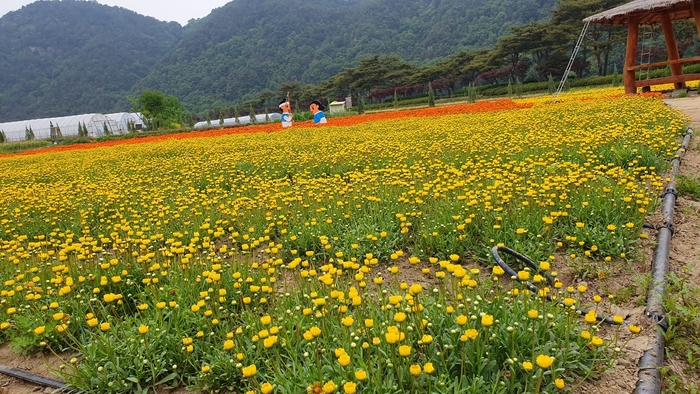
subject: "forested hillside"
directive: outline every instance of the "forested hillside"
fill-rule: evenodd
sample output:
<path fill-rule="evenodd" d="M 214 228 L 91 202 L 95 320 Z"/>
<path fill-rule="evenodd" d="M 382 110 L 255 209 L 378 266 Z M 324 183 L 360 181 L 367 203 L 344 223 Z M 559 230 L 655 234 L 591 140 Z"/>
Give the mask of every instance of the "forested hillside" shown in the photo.
<path fill-rule="evenodd" d="M 138 83 L 135 90 L 150 88 L 176 95 L 192 110 L 209 109 L 217 103 L 229 103 L 266 88 L 276 88 L 284 81 L 298 81 L 304 83 L 318 83 L 372 55 L 396 55 L 415 64 L 424 65 L 463 50 L 495 45 L 500 36 L 507 33 L 511 27 L 530 21 L 548 18 L 556 0 L 334 0 L 311 2 L 300 0 L 235 0 L 192 25 L 176 48 L 149 76 Z"/>
<path fill-rule="evenodd" d="M 135 83 L 147 75 L 182 38 L 184 30 L 179 24 L 162 22 L 122 8 L 110 7 L 87 1 L 44 1 L 33 3 L 0 18 L 0 122 L 32 118 L 94 112 L 107 112 L 130 109 L 126 97 Z"/>

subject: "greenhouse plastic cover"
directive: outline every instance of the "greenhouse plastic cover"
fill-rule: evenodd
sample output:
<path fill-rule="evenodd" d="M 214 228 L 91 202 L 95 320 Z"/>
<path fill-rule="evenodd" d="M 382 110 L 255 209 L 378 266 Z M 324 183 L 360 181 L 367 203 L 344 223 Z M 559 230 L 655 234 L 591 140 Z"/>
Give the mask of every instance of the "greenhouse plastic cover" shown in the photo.
<path fill-rule="evenodd" d="M 210 128 L 214 128 L 224 126 L 231 126 L 236 125 L 236 118 L 225 118 L 222 126 L 219 119 L 211 120 L 209 126 L 206 121 L 199 122 L 194 125 L 194 129 L 198 130 Z M 270 122 L 282 119 L 281 118 L 281 114 L 277 113 L 272 113 L 268 115 Z M 247 124 L 251 123 L 249 116 L 242 116 L 238 118 L 239 124 Z M 260 114 L 256 116 L 256 123 L 266 123 L 266 114 Z"/>
<path fill-rule="evenodd" d="M 101 114 L 85 114 L 71 116 L 30 120 L 4 123 L 0 123 L 0 130 L 4 132 L 8 141 L 20 141 L 26 139 L 26 129 L 31 128 L 34 134 L 34 139 L 48 139 L 52 137 L 51 125 L 60 128 L 61 135 L 65 137 L 78 135 L 78 124 L 86 124 L 89 137 L 97 137 L 105 135 L 104 130 L 105 124 L 111 133 L 118 132 L 119 129 L 116 122 Z"/>

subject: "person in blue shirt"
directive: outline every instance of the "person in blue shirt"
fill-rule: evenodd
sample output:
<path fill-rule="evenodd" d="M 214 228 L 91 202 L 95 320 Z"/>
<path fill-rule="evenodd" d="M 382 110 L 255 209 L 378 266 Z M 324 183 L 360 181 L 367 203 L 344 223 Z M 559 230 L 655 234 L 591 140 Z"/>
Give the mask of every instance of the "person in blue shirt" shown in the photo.
<path fill-rule="evenodd" d="M 326 108 L 318 101 L 313 101 L 310 105 L 310 111 L 313 115 L 314 124 L 323 124 L 327 123 L 327 120 L 323 111 Z"/>
<path fill-rule="evenodd" d="M 292 121 L 293 115 L 291 112 L 291 106 L 290 104 L 287 100 L 283 100 L 279 105 L 279 107 L 282 112 L 281 119 L 283 129 L 284 128 L 291 127 L 292 125 Z"/>

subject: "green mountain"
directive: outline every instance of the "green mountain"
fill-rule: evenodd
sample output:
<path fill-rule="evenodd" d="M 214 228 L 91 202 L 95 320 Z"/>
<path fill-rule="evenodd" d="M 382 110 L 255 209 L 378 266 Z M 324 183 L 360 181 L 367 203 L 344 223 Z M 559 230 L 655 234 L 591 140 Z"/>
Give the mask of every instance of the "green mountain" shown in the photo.
<path fill-rule="evenodd" d="M 105 6 L 93 2 L 68 0 L 35 2 L 0 18 L 0 115 L 0 122 L 43 117 L 68 115 L 82 113 L 128 110 L 131 105 L 126 98 L 134 84 L 149 74 L 155 65 L 177 45 L 184 35 L 184 28 L 176 23 L 165 23 L 122 8 Z"/>
<path fill-rule="evenodd" d="M 331 0 L 311 2 L 299 0 L 233 0 L 204 18 L 192 21 L 184 28 L 174 22 L 166 23 L 120 8 L 101 5 L 93 1 L 64 0 L 60 1 L 39 1 L 0 17 L 0 122 L 31 118 L 81 113 L 122 111 L 131 108 L 126 96 L 152 89 L 175 95 L 189 110 L 200 111 L 241 101 L 266 88 L 276 89 L 284 82 L 318 83 L 372 55 L 396 55 L 416 65 L 427 65 L 463 50 L 492 46 L 515 25 L 548 18 L 557 0 Z"/>
<path fill-rule="evenodd" d="M 427 64 L 463 50 L 495 45 L 499 36 L 506 34 L 512 26 L 548 18 L 556 0 L 331 0 L 310 2 L 301 0 L 235 0 L 188 27 L 188 31 L 172 53 L 147 76 L 136 85 L 136 90 L 155 89 L 175 95 L 191 109 L 202 110 L 218 104 L 234 102 L 265 88 L 275 89 L 283 82 L 317 83 L 334 75 L 344 68 L 356 65 L 360 59 L 374 55 L 396 55 L 415 64 Z"/>

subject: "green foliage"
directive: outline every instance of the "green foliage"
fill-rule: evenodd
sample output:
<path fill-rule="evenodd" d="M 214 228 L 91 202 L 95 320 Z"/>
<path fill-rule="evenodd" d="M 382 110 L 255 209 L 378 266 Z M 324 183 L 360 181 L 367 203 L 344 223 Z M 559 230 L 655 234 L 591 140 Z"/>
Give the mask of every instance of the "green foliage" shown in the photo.
<path fill-rule="evenodd" d="M 428 95 L 429 93 L 428 100 L 428 106 L 430 107 L 434 107 L 435 105 L 435 98 L 431 83 L 429 81 L 428 88 L 429 90 Z"/>
<path fill-rule="evenodd" d="M 4 131 L 5 130 L 0 130 L 0 143 L 2 143 L 6 142 L 7 139 L 5 134 Z"/>
<path fill-rule="evenodd" d="M 476 102 L 477 98 L 477 93 L 476 88 L 473 83 L 469 85 L 467 93 L 468 97 L 468 102 L 472 103 Z"/>
<path fill-rule="evenodd" d="M 277 91 L 279 98 L 286 97 L 286 90 L 280 92 L 278 88 L 283 81 L 298 81 L 300 86 L 323 83 L 319 97 L 344 97 L 351 91 L 366 94 L 372 89 L 380 89 L 384 83 L 368 73 L 368 78 L 354 78 L 344 70 L 368 59 L 367 66 L 381 68 L 381 58 L 391 54 L 403 60 L 404 66 L 391 68 L 390 80 L 409 80 L 417 67 L 412 64 L 428 65 L 460 51 L 491 46 L 514 25 L 547 18 L 556 0 L 489 0 L 477 3 L 458 0 L 435 1 L 429 0 L 404 1 L 399 4 L 388 0 L 360 0 L 313 2 L 272 0 L 264 2 L 249 0 L 235 0 L 188 27 L 184 37 L 167 59 L 136 85 L 135 90 L 156 89 L 176 95 L 191 109 L 201 111 L 215 107 L 216 102 L 232 102 L 241 98 L 252 98 L 265 89 Z M 293 93 L 292 101 L 312 101 Z M 469 63 L 446 62 L 459 69 Z M 405 85 L 392 83 L 383 88 Z"/>
<path fill-rule="evenodd" d="M 394 108 L 398 108 L 398 97 L 397 92 L 398 91 L 394 90 L 393 101 L 393 106 Z"/>
<path fill-rule="evenodd" d="M 516 78 L 515 95 L 516 93 L 517 97 L 522 97 L 523 93 L 523 85 L 522 81 L 518 78 Z"/>
<path fill-rule="evenodd" d="M 552 75 L 550 73 L 548 76 L 548 83 L 547 87 L 548 89 L 548 93 L 552 94 L 556 92 L 557 87 L 554 80 Z"/>
<path fill-rule="evenodd" d="M 700 202 L 700 175 L 692 176 L 684 175 L 680 175 L 677 180 L 678 184 L 678 192 L 681 196 L 695 200 Z"/>
<path fill-rule="evenodd" d="M 613 77 L 612 75 L 613 81 L 612 83 L 613 87 L 618 87 L 622 81 L 621 77 L 618 72 L 617 65 L 615 65 L 614 68 Z"/>
<path fill-rule="evenodd" d="M 513 95 L 513 89 L 512 84 L 509 78 L 507 88 L 507 95 L 508 97 L 512 97 Z"/>
<path fill-rule="evenodd" d="M 25 127 L 25 140 L 30 141 L 35 139 L 35 135 L 33 131 L 31 126 L 27 127 L 29 128 Z"/>
<path fill-rule="evenodd" d="M 668 273 L 668 287 L 664 302 L 664 306 L 667 313 L 669 328 L 665 334 L 667 342 L 666 350 L 670 357 L 682 357 L 687 364 L 689 368 L 682 373 L 687 376 L 698 376 L 700 372 L 700 287 L 692 282 L 692 267 L 685 266 L 680 274 Z M 666 375 L 664 380 L 668 393 L 700 393 L 700 387 L 696 383 L 688 382 L 680 376 L 670 373 L 670 368 L 665 368 L 662 372 Z"/>
<path fill-rule="evenodd" d="M 63 137 L 62 134 L 60 127 L 57 123 L 56 126 L 56 138 L 59 139 Z"/>
<path fill-rule="evenodd" d="M 46 140 L 20 141 L 12 142 L 6 141 L 0 147 L 0 153 L 4 154 L 21 152 L 28 150 L 42 148 L 50 146 L 50 142 Z"/>
<path fill-rule="evenodd" d="M 112 134 L 106 122 L 103 122 L 103 131 L 105 136 L 109 136 L 112 135 Z"/>
<path fill-rule="evenodd" d="M 256 124 L 257 122 L 256 115 L 254 109 L 251 104 L 249 109 L 249 113 L 250 123 L 252 124 Z"/>
<path fill-rule="evenodd" d="M 181 122 L 185 115 L 185 109 L 175 96 L 170 95 L 166 95 L 162 92 L 146 90 L 136 98 L 132 100 L 133 107 L 131 111 L 141 113 L 147 120 L 149 129 L 153 130 L 162 128 L 171 129 L 179 128 Z"/>
<path fill-rule="evenodd" d="M 8 13 L 0 18 L 0 47 L 3 54 L 0 58 L 0 122 L 86 113 L 104 113 L 127 111 L 130 105 L 126 98 L 133 85 L 146 76 L 182 38 L 185 29 L 175 22 L 168 23 L 138 14 L 125 8 L 111 7 L 88 1 L 41 1 L 30 4 L 17 11 Z"/>
<path fill-rule="evenodd" d="M 357 110 L 358 114 L 364 114 L 365 112 L 365 104 L 364 97 L 360 94 L 358 94 L 357 105 Z"/>

